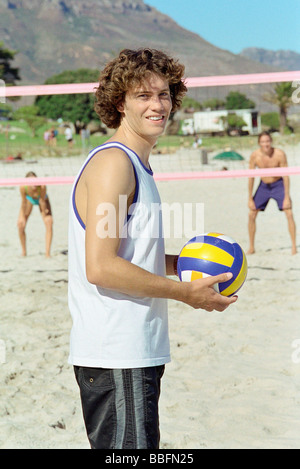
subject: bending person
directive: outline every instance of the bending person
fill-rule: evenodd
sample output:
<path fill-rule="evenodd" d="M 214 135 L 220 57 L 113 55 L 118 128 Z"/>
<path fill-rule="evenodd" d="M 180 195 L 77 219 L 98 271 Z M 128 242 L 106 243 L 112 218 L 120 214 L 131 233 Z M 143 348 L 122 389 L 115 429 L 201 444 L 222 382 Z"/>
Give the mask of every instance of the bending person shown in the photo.
<path fill-rule="evenodd" d="M 45 243 L 45 251 L 46 257 L 50 257 L 50 252 L 53 233 L 53 220 L 50 201 L 46 191 L 46 186 L 35 186 L 20 186 L 21 202 L 21 206 L 17 224 L 22 250 L 22 255 L 27 256 L 26 241 L 26 235 L 25 230 L 28 219 L 32 211 L 33 206 L 35 205 L 39 206 L 40 212 L 46 228 Z M 31 171 L 26 174 L 26 177 L 37 177 L 34 172 Z"/>

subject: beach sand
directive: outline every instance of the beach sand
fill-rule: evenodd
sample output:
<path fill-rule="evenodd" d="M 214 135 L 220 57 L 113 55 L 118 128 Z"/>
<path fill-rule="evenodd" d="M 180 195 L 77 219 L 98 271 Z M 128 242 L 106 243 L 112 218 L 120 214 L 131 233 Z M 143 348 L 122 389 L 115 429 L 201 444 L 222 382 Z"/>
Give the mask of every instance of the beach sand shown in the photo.
<path fill-rule="evenodd" d="M 172 362 L 165 367 L 160 404 L 161 444 L 162 449 L 231 448 L 278 448 L 293 449 L 300 448 L 300 288 L 300 254 L 291 257 L 291 245 L 285 217 L 271 201 L 265 213 L 259 215 L 257 220 L 256 253 L 248 258 L 249 267 L 247 280 L 240 292 L 238 302 L 222 313 L 194 310 L 179 302 L 169 301 L 169 316 Z M 0 328 L 0 449 L 80 449 L 89 448 L 83 423 L 78 389 L 71 366 L 67 362 L 71 322 L 67 301 L 67 237 L 69 186 L 49 186 L 48 191 L 54 214 L 54 234 L 51 260 L 44 257 L 44 228 L 38 209 L 34 210 L 27 226 L 28 256 L 22 259 L 16 225 L 20 202 L 19 187 L 0 187 L 1 225 L 0 252 L 1 259 L 0 278 L 1 305 Z M 247 179 L 202 180 L 159 182 L 158 186 L 163 203 L 204 203 L 204 230 L 222 232 L 236 239 L 246 252 L 248 247 L 247 218 Z M 300 190 L 299 177 L 291 176 L 291 189 L 296 225 L 300 227 Z M 187 238 L 166 238 L 166 250 L 170 253 L 178 253 Z"/>

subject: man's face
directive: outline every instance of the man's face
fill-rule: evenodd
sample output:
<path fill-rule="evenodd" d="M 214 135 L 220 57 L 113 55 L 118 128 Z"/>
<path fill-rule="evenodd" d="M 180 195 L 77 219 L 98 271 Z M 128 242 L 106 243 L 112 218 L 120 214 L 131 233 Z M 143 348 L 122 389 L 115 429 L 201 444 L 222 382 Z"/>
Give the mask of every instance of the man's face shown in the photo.
<path fill-rule="evenodd" d="M 260 147 L 263 152 L 268 153 L 272 147 L 272 140 L 268 135 L 264 135 L 260 137 L 259 143 Z"/>
<path fill-rule="evenodd" d="M 172 104 L 168 81 L 152 73 L 149 77 L 136 87 L 129 90 L 126 94 L 124 103 L 119 107 L 119 111 L 123 113 L 122 125 L 131 131 L 147 139 L 156 138 L 164 132 L 172 108 Z"/>

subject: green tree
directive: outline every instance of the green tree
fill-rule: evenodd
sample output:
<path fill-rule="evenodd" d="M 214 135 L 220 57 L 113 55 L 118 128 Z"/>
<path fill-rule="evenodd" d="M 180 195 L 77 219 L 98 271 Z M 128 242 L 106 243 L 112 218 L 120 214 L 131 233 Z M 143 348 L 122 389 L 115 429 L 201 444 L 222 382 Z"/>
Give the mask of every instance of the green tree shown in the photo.
<path fill-rule="evenodd" d="M 211 110 L 215 110 L 224 109 L 225 107 L 225 101 L 221 100 L 217 98 L 212 98 L 203 102 L 203 106 L 206 108 L 210 108 Z"/>
<path fill-rule="evenodd" d="M 183 98 L 182 105 L 182 109 L 187 109 L 200 110 L 202 109 L 202 107 L 201 103 L 190 97 L 186 96 Z"/>
<path fill-rule="evenodd" d="M 48 95 L 44 96 L 40 96 L 36 98 L 35 104 L 39 107 L 40 115 L 56 120 L 59 118 L 74 123 L 77 134 L 83 126 L 94 119 L 98 119 L 97 115 L 94 110 L 94 97 L 93 93 L 82 93 L 80 94 Z M 79 69 L 72 71 L 65 71 L 60 74 L 52 76 L 45 81 L 45 84 L 87 83 L 97 82 L 99 77 L 99 70 L 83 69 Z"/>
<path fill-rule="evenodd" d="M 279 130 L 280 122 L 279 116 L 278 112 L 269 112 L 261 114 L 261 121 L 262 125 L 268 127 L 269 130 Z"/>
<path fill-rule="evenodd" d="M 0 101 L 0 118 L 3 117 L 7 119 L 11 118 L 13 114 L 13 110 L 11 106 L 5 103 L 1 103 Z"/>
<path fill-rule="evenodd" d="M 241 116 L 239 116 L 233 113 L 231 113 L 226 116 L 220 117 L 223 122 L 226 128 L 228 135 L 234 135 L 235 132 L 239 134 L 243 133 L 242 132 L 242 127 L 248 124 L 246 124 L 246 123 Z"/>
<path fill-rule="evenodd" d="M 267 93 L 264 96 L 264 100 L 270 103 L 277 105 L 279 108 L 280 133 L 283 134 L 288 125 L 287 120 L 288 111 L 289 107 L 293 104 L 292 99 L 292 95 L 294 90 L 291 82 L 282 82 L 276 84 L 274 88 L 273 92 Z"/>
<path fill-rule="evenodd" d="M 242 109 L 251 109 L 255 108 L 255 104 L 252 100 L 248 99 L 245 95 L 236 91 L 231 91 L 226 97 L 225 105 L 225 109 L 229 110 Z"/>
<path fill-rule="evenodd" d="M 17 52 L 17 51 L 10 50 L 5 47 L 3 42 L 0 42 L 0 79 L 4 80 L 7 85 L 14 85 L 16 80 L 20 80 L 19 69 L 11 66 L 11 61 L 13 61 Z"/>
<path fill-rule="evenodd" d="M 37 130 L 46 122 L 45 118 L 38 115 L 39 113 L 39 108 L 36 106 L 23 106 L 18 109 L 14 114 L 14 119 L 17 120 L 23 120 L 27 123 L 30 128 L 32 132 L 32 136 L 35 137 L 36 135 Z"/>

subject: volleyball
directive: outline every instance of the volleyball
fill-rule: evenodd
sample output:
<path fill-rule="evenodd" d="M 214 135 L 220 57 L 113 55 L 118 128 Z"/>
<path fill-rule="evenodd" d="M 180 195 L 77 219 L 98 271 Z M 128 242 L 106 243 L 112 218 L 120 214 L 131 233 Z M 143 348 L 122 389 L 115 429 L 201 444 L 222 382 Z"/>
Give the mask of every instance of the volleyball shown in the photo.
<path fill-rule="evenodd" d="M 247 274 L 247 260 L 244 252 L 238 243 L 230 237 L 220 233 L 206 233 L 195 237 L 188 241 L 183 247 L 179 255 L 177 266 L 178 275 L 181 281 L 190 281 L 229 272 L 233 274 L 232 278 L 228 281 L 220 283 L 214 285 L 215 290 L 224 296 L 228 297 L 234 295 L 241 288 L 245 281 Z"/>

